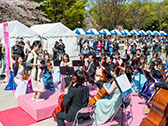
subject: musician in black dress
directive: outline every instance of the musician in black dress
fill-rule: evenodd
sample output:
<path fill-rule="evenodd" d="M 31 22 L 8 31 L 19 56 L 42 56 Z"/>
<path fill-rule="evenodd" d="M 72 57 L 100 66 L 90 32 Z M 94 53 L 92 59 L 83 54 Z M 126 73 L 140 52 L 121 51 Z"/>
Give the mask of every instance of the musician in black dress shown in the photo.
<path fill-rule="evenodd" d="M 89 99 L 89 89 L 88 87 L 83 85 L 84 81 L 84 75 L 82 71 L 79 70 L 75 71 L 74 76 L 76 76 L 77 80 L 71 87 L 68 91 L 68 88 L 65 89 L 65 95 L 63 97 L 63 105 L 66 107 L 68 107 L 65 112 L 59 112 L 56 116 L 57 121 L 58 125 L 59 126 L 65 126 L 64 120 L 67 120 L 69 122 L 73 122 L 75 118 L 77 112 L 82 108 L 87 106 Z M 85 119 L 83 118 L 89 118 L 89 114 L 85 115 L 80 115 L 79 120 L 79 122 L 81 122 Z"/>
<path fill-rule="evenodd" d="M 103 65 L 102 68 L 104 71 L 106 77 L 106 81 L 104 82 L 101 80 L 97 81 L 96 84 L 99 89 L 101 89 L 104 83 L 109 81 L 109 79 L 110 81 L 112 77 L 110 71 L 113 66 L 114 68 L 114 63 L 112 61 L 113 57 L 112 59 L 112 56 L 108 56 L 106 57 L 106 61 L 105 68 Z"/>

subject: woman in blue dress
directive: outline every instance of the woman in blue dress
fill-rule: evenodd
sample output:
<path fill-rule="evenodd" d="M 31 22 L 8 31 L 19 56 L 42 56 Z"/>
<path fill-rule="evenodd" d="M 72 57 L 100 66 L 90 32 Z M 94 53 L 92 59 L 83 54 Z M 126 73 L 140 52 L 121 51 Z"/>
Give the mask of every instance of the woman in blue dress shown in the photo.
<path fill-rule="evenodd" d="M 45 89 L 48 89 L 52 91 L 53 92 L 55 92 L 55 89 L 53 83 L 52 70 L 52 65 L 49 60 L 50 59 L 49 54 L 47 54 L 45 55 L 46 61 L 45 60 L 46 64 L 45 73 L 43 76 L 43 80 L 45 87 Z"/>
<path fill-rule="evenodd" d="M 159 69 L 159 67 L 162 67 L 163 72 L 164 70 L 164 66 L 163 68 L 162 60 L 159 58 L 157 58 L 154 62 L 154 63 L 151 67 L 150 72 L 154 79 L 158 82 L 163 82 L 163 78 L 162 74 Z M 154 91 L 150 91 L 149 87 L 150 89 L 150 86 L 154 83 L 150 81 L 149 80 L 149 84 L 147 80 L 144 84 L 144 85 L 141 92 L 139 93 L 142 95 L 147 98 L 150 98 Z"/>
<path fill-rule="evenodd" d="M 140 84 L 140 90 L 141 90 L 143 86 L 147 79 L 146 78 L 144 75 L 145 74 L 137 73 L 136 74 L 132 76 L 132 84 L 133 86 L 132 91 L 134 92 L 138 92 L 139 90 L 139 82 Z M 138 64 L 139 67 L 145 69 L 143 70 L 147 70 L 146 57 L 145 56 L 141 56 L 139 63 L 138 62 L 139 66 Z"/>
<path fill-rule="evenodd" d="M 103 86 L 107 92 L 109 96 L 106 97 L 97 101 L 96 103 L 96 107 L 95 111 L 96 115 L 97 124 L 101 124 L 104 123 L 114 115 L 117 111 L 122 102 L 122 95 L 117 86 L 114 80 L 112 83 L 108 83 L 107 85 L 106 82 Z M 119 76 L 121 73 L 121 71 L 119 67 L 114 67 L 116 66 L 112 67 L 111 71 L 110 72 L 113 77 Z"/>

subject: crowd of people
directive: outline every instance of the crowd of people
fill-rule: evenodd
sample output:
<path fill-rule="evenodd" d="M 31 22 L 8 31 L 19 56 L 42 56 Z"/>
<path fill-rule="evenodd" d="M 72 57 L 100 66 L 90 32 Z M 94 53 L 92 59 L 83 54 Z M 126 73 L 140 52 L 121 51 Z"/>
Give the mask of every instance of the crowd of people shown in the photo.
<path fill-rule="evenodd" d="M 68 107 L 65 112 L 60 112 L 56 115 L 55 119 L 59 126 L 65 126 L 64 120 L 71 122 L 73 122 L 75 118 L 77 111 L 84 107 L 88 106 L 89 99 L 89 95 L 90 91 L 85 82 L 89 82 L 92 86 L 93 85 L 97 86 L 97 90 L 104 88 L 108 95 L 104 98 L 97 101 L 95 110 L 96 116 L 97 123 L 100 124 L 104 123 L 114 115 L 117 111 L 122 101 L 122 96 L 120 91 L 115 81 L 110 81 L 118 76 L 125 73 L 127 75 L 128 79 L 132 85 L 134 85 L 131 91 L 136 92 L 145 97 L 149 99 L 153 93 L 155 88 L 159 86 L 158 84 L 153 84 L 153 82 L 148 81 L 143 73 L 139 72 L 139 69 L 148 70 L 151 74 L 154 79 L 161 83 L 162 88 L 168 89 L 163 82 L 165 79 L 160 71 L 161 68 L 164 72 L 166 68 L 163 63 L 161 58 L 159 58 L 162 52 L 166 52 L 166 58 L 167 56 L 168 48 L 167 41 L 165 37 L 159 38 L 155 38 L 154 43 L 151 37 L 142 37 L 137 41 L 131 39 L 127 39 L 124 46 L 124 55 L 120 56 L 120 52 L 119 51 L 120 47 L 118 41 L 112 38 L 113 37 L 107 38 L 109 37 L 93 40 L 90 36 L 88 40 L 87 36 L 84 41 L 81 37 L 78 43 L 80 47 L 80 56 L 79 60 L 84 64 L 77 68 L 73 65 L 73 61 L 70 60 L 69 55 L 65 51 L 65 46 L 62 40 L 60 38 L 59 42 L 56 42 L 53 48 L 53 58 L 48 54 L 47 50 L 42 51 L 42 46 L 40 41 L 34 41 L 32 46 L 30 46 L 30 41 L 27 41 L 26 44 L 23 42 L 23 38 L 20 38 L 20 42 L 16 40 L 16 44 L 12 47 L 13 53 L 13 65 L 14 81 L 17 85 L 15 93 L 16 98 L 17 96 L 26 94 L 26 91 L 28 83 L 31 79 L 32 88 L 34 93 L 30 101 L 40 102 L 44 100 L 44 99 L 40 97 L 42 92 L 48 89 L 55 92 L 55 89 L 53 79 L 57 77 L 57 80 L 61 81 L 60 91 L 64 92 L 65 94 L 63 98 L 63 105 Z M 76 81 L 69 89 L 62 83 L 63 79 L 67 77 L 63 75 L 59 72 L 61 67 L 73 67 L 75 70 L 72 80 Z M 57 69 L 53 70 L 53 66 L 51 62 L 51 58 L 54 62 L 56 61 L 60 61 L 60 65 Z M 30 75 L 27 77 L 30 79 L 24 79 L 25 74 L 24 71 L 29 71 Z M 87 114 L 87 116 L 80 116 L 81 121 L 89 118 Z M 152 58 L 147 60 L 147 57 L 152 54 Z M 0 53 L 2 58 L 2 52 L 0 47 Z M 141 74 L 141 80 L 138 79 Z M 160 45 L 165 45 L 164 48 Z"/>

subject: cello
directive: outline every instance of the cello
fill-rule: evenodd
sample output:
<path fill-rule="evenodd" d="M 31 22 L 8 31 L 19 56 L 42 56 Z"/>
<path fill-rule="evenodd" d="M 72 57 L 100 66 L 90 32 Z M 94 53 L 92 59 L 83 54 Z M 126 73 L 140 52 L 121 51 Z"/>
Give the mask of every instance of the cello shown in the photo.
<path fill-rule="evenodd" d="M 160 88 L 157 92 L 153 98 L 151 102 L 152 104 L 152 106 L 148 115 L 144 118 L 140 124 L 140 126 L 167 126 L 166 121 L 167 121 L 168 109 L 168 90 L 167 90 Z M 160 71 L 165 79 L 166 75 L 161 68 Z M 167 80 L 166 78 L 166 80 L 165 83 Z"/>
<path fill-rule="evenodd" d="M 104 87 L 102 87 L 97 93 L 96 95 L 92 97 L 89 101 L 88 106 L 90 106 L 96 103 L 98 100 L 104 98 L 107 94 L 108 96 L 108 94 Z M 113 79 L 108 82 L 109 83 L 110 83 L 115 80 Z"/>
<path fill-rule="evenodd" d="M 57 114 L 57 113 L 62 112 L 66 110 L 66 108 L 63 104 L 63 96 L 66 94 L 64 93 L 60 95 L 58 99 L 58 107 L 56 108 L 55 109 L 52 114 L 52 117 L 53 115 L 55 122 L 56 120 L 56 118 L 55 118 Z M 68 87 L 68 91 L 69 89 L 70 88 L 72 84 L 74 84 L 77 80 L 76 76 L 74 76 L 71 82 Z"/>

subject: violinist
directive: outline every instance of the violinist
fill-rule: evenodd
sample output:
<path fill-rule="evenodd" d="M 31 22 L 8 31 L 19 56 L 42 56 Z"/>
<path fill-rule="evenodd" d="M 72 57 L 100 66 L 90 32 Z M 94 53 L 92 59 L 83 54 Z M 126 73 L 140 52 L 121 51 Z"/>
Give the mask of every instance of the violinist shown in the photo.
<path fill-rule="evenodd" d="M 136 72 L 133 79 L 132 80 L 132 84 L 135 85 L 132 89 L 133 91 L 137 92 L 142 89 L 142 88 L 144 84 L 147 80 L 144 74 L 137 72 Z M 140 60 L 138 64 L 138 67 L 143 68 L 145 70 L 147 70 L 146 57 L 145 56 L 141 56 Z M 141 79 L 140 81 L 139 77 L 140 75 Z M 139 87 L 139 83 L 140 85 L 140 90 Z"/>
<path fill-rule="evenodd" d="M 112 114 L 115 114 L 119 107 L 122 101 L 122 95 L 117 86 L 115 82 L 116 81 L 112 81 L 111 83 L 108 82 L 103 84 L 103 86 L 107 92 L 109 96 L 99 100 L 96 103 L 96 107 L 95 111 L 96 115 L 97 124 L 102 124 L 104 123 L 114 115 Z M 120 75 L 121 73 L 121 71 L 119 67 L 113 66 L 110 70 L 110 72 L 111 76 L 116 77 Z"/>
<path fill-rule="evenodd" d="M 123 61 L 120 57 L 120 53 L 119 52 L 115 52 L 115 58 L 113 60 L 114 65 L 117 66 L 122 66 L 120 65 L 124 62 Z"/>
<path fill-rule="evenodd" d="M 112 63 L 112 56 L 107 56 L 106 59 L 106 63 L 104 68 L 103 64 L 101 67 L 104 71 L 104 73 L 106 77 L 106 81 L 99 80 L 96 82 L 95 82 L 98 88 L 101 89 L 103 85 L 103 83 L 108 82 L 110 80 L 111 80 L 112 77 L 110 72 L 111 68 L 115 65 Z"/>
<path fill-rule="evenodd" d="M 151 65 L 149 66 L 153 65 L 154 61 L 158 58 L 158 53 L 156 52 L 154 53 L 153 53 L 152 57 L 149 61 L 148 65 Z"/>
<path fill-rule="evenodd" d="M 88 87 L 83 85 L 84 81 L 84 75 L 82 71 L 78 70 L 74 72 L 73 78 L 76 78 L 76 82 L 71 86 L 69 90 L 66 88 L 64 93 L 66 94 L 63 97 L 63 105 L 66 107 L 68 107 L 65 112 L 59 112 L 56 116 L 56 118 L 58 126 L 65 126 L 64 120 L 67 120 L 69 122 L 73 122 L 75 118 L 76 114 L 81 108 L 86 107 L 89 101 L 89 89 Z M 78 119 L 79 123 L 83 122 L 84 120 L 89 118 L 90 115 L 88 113 L 87 115 L 83 114 Z"/>
<path fill-rule="evenodd" d="M 96 58 L 92 55 L 89 55 L 88 59 L 89 63 L 86 69 L 86 73 L 87 71 L 89 75 L 92 79 L 91 81 L 89 78 L 89 82 L 92 83 L 94 82 L 94 79 L 93 79 L 95 75 L 96 70 L 96 66 L 94 62 L 94 58 Z"/>
<path fill-rule="evenodd" d="M 69 58 L 69 55 L 68 54 L 64 54 L 63 59 L 60 64 L 60 67 L 67 66 L 68 67 L 72 67 L 72 64 Z"/>
<path fill-rule="evenodd" d="M 154 62 L 154 64 L 151 68 L 150 70 L 151 74 L 155 80 L 157 80 L 158 83 L 163 82 L 163 78 L 162 74 L 159 69 L 161 69 L 158 67 L 162 67 L 163 72 L 164 71 L 164 67 L 162 63 L 162 60 L 159 58 L 157 58 Z M 146 82 L 145 82 L 141 92 L 140 94 L 148 98 L 150 98 L 154 91 L 150 91 L 150 87 L 153 83 L 150 81 L 149 80 L 149 84 Z M 146 91 L 147 92 L 148 90 L 148 96 L 145 95 L 147 95 Z"/>
<path fill-rule="evenodd" d="M 17 85 L 15 93 L 15 97 L 17 98 L 18 96 L 26 94 L 27 87 L 28 81 L 29 80 L 25 80 L 21 77 L 23 77 L 23 73 L 21 72 L 25 69 L 24 68 L 22 64 L 23 60 L 22 57 L 17 55 L 15 58 L 14 74 L 14 80 Z"/>
<path fill-rule="evenodd" d="M 48 89 L 52 91 L 53 92 L 55 92 L 55 89 L 53 84 L 52 69 L 52 65 L 50 61 L 50 58 L 49 54 L 46 54 L 45 57 L 46 58 L 45 63 L 45 73 L 43 75 L 43 80 L 45 87 L 45 89 Z"/>
<path fill-rule="evenodd" d="M 141 51 L 142 50 L 138 49 L 136 51 L 136 55 L 137 56 L 133 57 L 131 65 L 132 66 L 135 68 L 137 67 L 135 66 L 138 66 L 141 55 Z"/>

